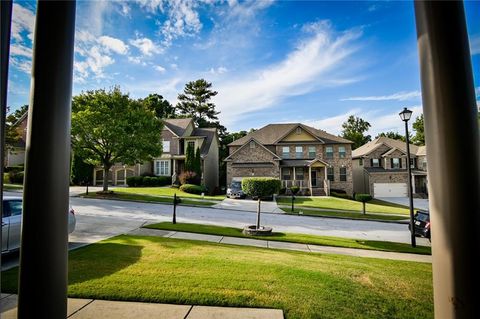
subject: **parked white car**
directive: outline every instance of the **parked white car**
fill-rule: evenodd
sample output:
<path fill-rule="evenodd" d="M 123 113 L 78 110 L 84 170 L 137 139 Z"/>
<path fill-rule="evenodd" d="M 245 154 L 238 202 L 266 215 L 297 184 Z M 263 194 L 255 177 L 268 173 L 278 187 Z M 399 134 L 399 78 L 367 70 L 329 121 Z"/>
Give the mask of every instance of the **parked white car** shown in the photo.
<path fill-rule="evenodd" d="M 22 198 L 20 197 L 5 196 L 3 200 L 2 236 L 2 254 L 8 252 L 14 251 L 20 248 L 21 231 L 22 209 Z M 70 206 L 68 213 L 68 234 L 72 233 L 75 229 L 76 221 L 73 208 Z"/>

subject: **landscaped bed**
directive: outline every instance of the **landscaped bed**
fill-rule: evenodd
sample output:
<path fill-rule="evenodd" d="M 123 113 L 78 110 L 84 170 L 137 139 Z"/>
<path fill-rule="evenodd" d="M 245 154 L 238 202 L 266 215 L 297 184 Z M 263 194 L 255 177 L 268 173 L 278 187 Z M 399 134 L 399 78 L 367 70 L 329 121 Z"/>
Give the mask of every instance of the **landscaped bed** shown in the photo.
<path fill-rule="evenodd" d="M 351 211 L 358 212 L 362 212 L 362 203 L 357 201 L 334 197 L 296 197 L 295 202 L 295 206 L 319 208 L 326 209 Z M 387 213 L 408 215 L 409 211 L 408 207 L 375 199 L 373 199 L 366 204 L 366 211 L 374 213 Z M 276 202 L 280 205 L 291 205 L 291 197 L 278 197 Z"/>
<path fill-rule="evenodd" d="M 330 246 L 352 248 L 375 250 L 409 253 L 423 254 L 427 255 L 431 255 L 431 248 L 424 246 L 418 246 L 414 248 L 407 244 L 389 242 L 365 240 L 360 240 L 326 236 L 319 236 L 302 234 L 274 232 L 269 236 L 248 236 L 242 233 L 242 229 L 237 228 L 208 225 L 181 223 L 172 224 L 171 222 L 163 222 L 144 226 L 144 228 L 180 231 L 223 236 L 255 238 L 266 240 L 289 242 Z"/>
<path fill-rule="evenodd" d="M 70 297 L 223 306 L 280 308 L 284 310 L 286 318 L 433 318 L 433 301 L 431 264 L 408 262 L 276 250 L 154 237 L 128 236 L 124 235 L 69 252 L 69 287 L 68 292 Z M 2 292 L 17 293 L 17 268 L 2 273 Z"/>

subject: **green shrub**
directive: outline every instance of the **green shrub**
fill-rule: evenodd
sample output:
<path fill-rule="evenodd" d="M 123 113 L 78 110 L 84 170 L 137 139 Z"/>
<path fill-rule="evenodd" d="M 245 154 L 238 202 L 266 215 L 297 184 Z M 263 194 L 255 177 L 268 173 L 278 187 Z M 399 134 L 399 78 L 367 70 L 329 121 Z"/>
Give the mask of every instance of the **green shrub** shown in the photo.
<path fill-rule="evenodd" d="M 168 176 L 158 176 L 160 177 L 156 177 L 157 181 L 157 186 L 162 186 L 171 185 L 172 183 L 172 178 Z"/>
<path fill-rule="evenodd" d="M 372 200 L 372 196 L 369 194 L 355 194 L 355 200 L 357 201 L 364 202 L 364 203 L 369 201 Z"/>
<path fill-rule="evenodd" d="M 3 173 L 3 180 L 5 184 L 6 184 L 10 183 L 9 176 L 9 174 L 7 173 Z"/>
<path fill-rule="evenodd" d="M 297 186 L 294 186 L 290 187 L 290 190 L 293 195 L 295 195 L 299 192 L 300 188 Z"/>
<path fill-rule="evenodd" d="M 184 184 L 181 187 L 180 185 L 180 190 L 191 194 L 197 194 L 199 195 L 203 193 L 207 193 L 207 191 L 206 187 L 202 185 Z"/>
<path fill-rule="evenodd" d="M 255 197 L 268 197 L 279 193 L 281 186 L 281 182 L 278 178 L 262 177 L 249 177 L 242 179 L 242 189 L 244 193 L 250 196 Z"/>
<path fill-rule="evenodd" d="M 284 187 L 282 187 L 281 189 L 280 187 L 279 194 L 284 195 L 285 194 L 287 189 Z"/>
<path fill-rule="evenodd" d="M 345 199 L 352 199 L 352 197 L 345 193 L 339 193 L 335 191 L 331 191 L 330 194 L 331 196 Z"/>
<path fill-rule="evenodd" d="M 131 177 L 127 177 L 127 185 L 130 187 L 138 187 L 143 185 L 143 178 L 145 177 L 139 176 L 133 176 Z"/>
<path fill-rule="evenodd" d="M 24 172 L 22 171 L 11 171 L 7 174 L 9 174 L 8 178 L 11 184 L 23 184 L 24 178 Z"/>
<path fill-rule="evenodd" d="M 192 171 L 183 171 L 179 176 L 180 183 L 183 185 L 184 184 L 189 184 L 200 185 L 201 181 L 201 176 L 196 173 Z"/>
<path fill-rule="evenodd" d="M 171 177 L 167 176 L 134 176 L 132 177 L 128 177 L 127 180 L 127 185 L 130 187 L 140 187 L 145 186 L 149 187 L 164 186 L 171 184 Z"/>

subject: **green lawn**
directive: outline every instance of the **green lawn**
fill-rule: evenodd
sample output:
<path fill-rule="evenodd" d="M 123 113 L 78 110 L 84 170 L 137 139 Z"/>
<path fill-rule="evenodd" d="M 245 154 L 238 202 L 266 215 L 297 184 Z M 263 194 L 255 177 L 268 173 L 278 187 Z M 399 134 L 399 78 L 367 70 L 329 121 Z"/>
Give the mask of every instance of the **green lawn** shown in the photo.
<path fill-rule="evenodd" d="M 219 306 L 282 308 L 287 319 L 302 318 L 369 318 L 433 318 L 433 298 L 432 273 L 430 264 L 275 250 L 154 237 L 132 236 L 123 235 L 69 252 L 69 282 L 68 293 L 70 297 Z M 13 293 L 17 292 L 17 268 L 2 273 L 2 292 Z"/>
<path fill-rule="evenodd" d="M 85 193 L 81 195 L 88 198 L 106 199 L 138 201 L 143 201 L 159 203 L 173 203 L 173 197 L 161 197 L 145 195 L 137 194 L 132 194 L 117 192 L 118 189 L 115 189 L 114 193 L 110 194 L 98 194 L 94 192 L 89 192 L 88 196 Z M 185 198 L 181 197 L 180 205 L 192 205 L 211 206 L 219 203 L 215 201 L 206 201 L 196 200 L 192 198 Z"/>
<path fill-rule="evenodd" d="M 408 216 L 386 215 L 382 215 L 373 213 L 368 213 L 364 214 L 361 212 L 348 212 L 350 211 L 342 212 L 338 212 L 324 211 L 314 210 L 306 208 L 299 208 L 295 207 L 293 214 L 290 208 L 281 207 L 282 210 L 289 214 L 296 215 L 314 216 L 323 217 L 341 217 L 353 219 L 365 220 L 392 221 L 396 221 L 408 219 Z M 303 214 L 299 214 L 300 211 Z"/>
<path fill-rule="evenodd" d="M 4 184 L 3 187 L 4 190 L 21 190 L 23 189 L 23 185 L 19 184 Z"/>
<path fill-rule="evenodd" d="M 279 241 L 329 246 L 375 250 L 409 253 L 425 254 L 430 255 L 431 251 L 430 247 L 420 246 L 413 248 L 407 244 L 387 242 L 377 241 L 362 240 L 325 236 L 319 236 L 302 234 L 274 232 L 273 235 L 267 237 L 255 236 L 247 236 L 243 234 L 241 229 L 237 228 L 208 225 L 181 223 L 173 224 L 169 222 L 163 222 L 144 226 L 145 228 L 180 231 L 216 235 L 236 237 L 243 237 L 264 239 L 275 241 Z"/>
<path fill-rule="evenodd" d="M 340 210 L 353 211 L 358 212 L 362 211 L 362 203 L 357 201 L 334 197 L 297 197 L 295 200 L 295 205 L 305 207 L 310 207 L 326 209 Z M 375 199 L 374 199 L 366 204 L 366 208 L 367 212 L 378 213 L 382 213 L 401 214 L 408 215 L 409 211 L 408 207 Z M 277 204 L 290 205 L 291 203 L 291 199 L 287 197 L 277 198 Z"/>
<path fill-rule="evenodd" d="M 191 198 L 202 199 L 201 195 L 186 193 L 177 188 L 169 187 L 129 187 L 125 188 L 115 188 L 115 192 L 121 193 L 134 194 L 148 195 L 155 196 L 164 196 L 173 197 L 175 193 L 179 196 L 183 198 Z M 225 197 L 225 195 L 219 195 L 211 196 L 205 195 L 203 199 L 214 200 L 223 200 Z"/>

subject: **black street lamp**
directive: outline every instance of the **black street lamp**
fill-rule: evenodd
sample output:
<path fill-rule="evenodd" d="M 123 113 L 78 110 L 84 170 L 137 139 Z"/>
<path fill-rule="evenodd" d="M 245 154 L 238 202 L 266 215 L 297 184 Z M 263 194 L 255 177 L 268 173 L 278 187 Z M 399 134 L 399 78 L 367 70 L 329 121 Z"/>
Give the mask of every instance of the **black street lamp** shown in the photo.
<path fill-rule="evenodd" d="M 416 242 L 414 224 L 414 218 L 413 197 L 411 167 L 409 140 L 408 126 L 408 122 L 410 119 L 413 112 L 404 107 L 404 110 L 399 113 L 400 118 L 405 122 L 406 142 L 407 161 L 408 183 L 409 204 L 410 214 L 410 221 L 411 243 L 412 247 L 416 247 Z"/>

